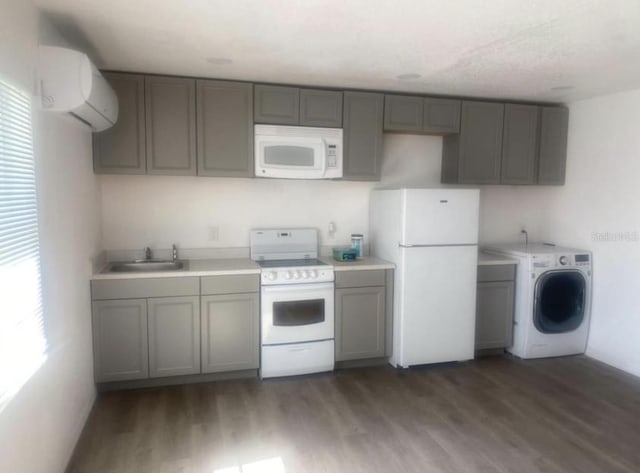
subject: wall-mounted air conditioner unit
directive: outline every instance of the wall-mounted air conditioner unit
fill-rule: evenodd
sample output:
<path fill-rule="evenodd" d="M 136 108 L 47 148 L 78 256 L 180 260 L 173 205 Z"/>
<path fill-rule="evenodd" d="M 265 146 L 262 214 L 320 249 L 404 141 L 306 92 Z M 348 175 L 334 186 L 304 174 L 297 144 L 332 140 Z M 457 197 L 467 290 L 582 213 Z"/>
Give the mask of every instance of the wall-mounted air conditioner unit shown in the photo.
<path fill-rule="evenodd" d="M 51 111 L 67 112 L 86 123 L 96 132 L 104 130 L 114 125 L 118 116 L 118 101 L 114 91 L 85 53 L 62 47 L 39 45 L 38 72 L 42 108 Z"/>

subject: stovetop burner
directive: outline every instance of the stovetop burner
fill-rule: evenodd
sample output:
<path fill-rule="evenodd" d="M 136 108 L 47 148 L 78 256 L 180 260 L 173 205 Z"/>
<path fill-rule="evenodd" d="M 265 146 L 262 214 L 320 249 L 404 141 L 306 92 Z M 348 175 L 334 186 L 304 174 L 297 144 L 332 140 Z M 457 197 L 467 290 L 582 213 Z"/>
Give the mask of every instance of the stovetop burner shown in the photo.
<path fill-rule="evenodd" d="M 282 259 L 280 260 L 263 260 L 255 261 L 263 268 L 277 268 L 298 267 L 321 266 L 329 266 L 320 260 L 316 259 Z"/>

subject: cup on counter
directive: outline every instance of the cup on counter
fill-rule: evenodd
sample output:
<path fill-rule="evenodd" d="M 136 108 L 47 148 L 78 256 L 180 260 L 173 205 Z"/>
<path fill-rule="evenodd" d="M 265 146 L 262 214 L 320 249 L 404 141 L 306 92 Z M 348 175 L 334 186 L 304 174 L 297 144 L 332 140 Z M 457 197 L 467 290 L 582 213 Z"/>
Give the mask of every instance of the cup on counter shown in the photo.
<path fill-rule="evenodd" d="M 357 251 L 356 252 L 356 258 L 360 259 L 363 255 L 363 241 L 364 239 L 363 234 L 357 233 L 353 233 L 355 234 L 351 234 L 351 240 L 352 248 Z"/>

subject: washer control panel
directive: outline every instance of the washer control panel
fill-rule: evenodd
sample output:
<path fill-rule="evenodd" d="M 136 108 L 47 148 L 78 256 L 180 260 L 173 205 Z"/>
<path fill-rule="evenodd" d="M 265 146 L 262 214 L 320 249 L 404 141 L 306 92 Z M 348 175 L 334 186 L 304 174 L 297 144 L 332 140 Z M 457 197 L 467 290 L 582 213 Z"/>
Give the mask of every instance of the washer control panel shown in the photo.
<path fill-rule="evenodd" d="M 589 253 L 570 254 L 553 254 L 533 255 L 531 258 L 532 268 L 575 267 L 589 267 L 591 264 L 591 257 Z"/>

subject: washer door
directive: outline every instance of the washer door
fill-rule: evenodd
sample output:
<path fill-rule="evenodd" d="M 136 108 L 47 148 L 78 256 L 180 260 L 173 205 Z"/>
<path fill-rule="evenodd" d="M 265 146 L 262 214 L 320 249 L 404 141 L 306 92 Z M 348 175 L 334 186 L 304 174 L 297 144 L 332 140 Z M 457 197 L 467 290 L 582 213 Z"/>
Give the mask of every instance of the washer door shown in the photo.
<path fill-rule="evenodd" d="M 540 332 L 549 334 L 570 332 L 578 328 L 582 324 L 585 314 L 586 280 L 581 271 L 569 270 L 544 272 L 537 280 L 535 290 L 534 324 Z"/>

